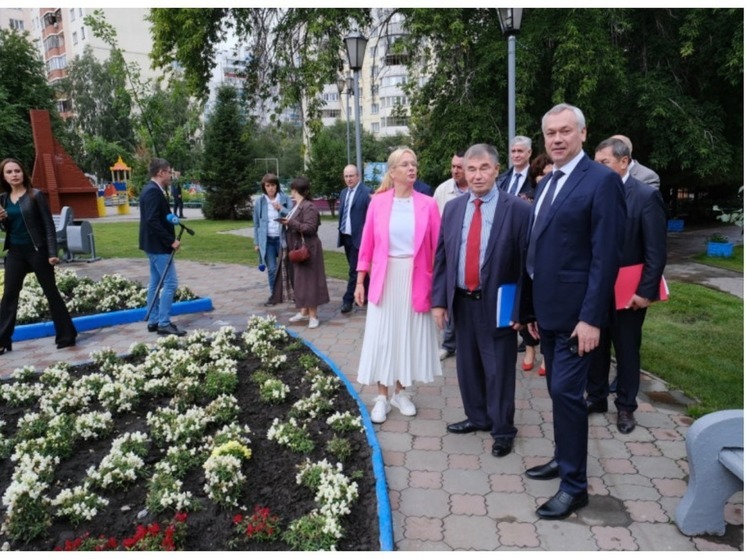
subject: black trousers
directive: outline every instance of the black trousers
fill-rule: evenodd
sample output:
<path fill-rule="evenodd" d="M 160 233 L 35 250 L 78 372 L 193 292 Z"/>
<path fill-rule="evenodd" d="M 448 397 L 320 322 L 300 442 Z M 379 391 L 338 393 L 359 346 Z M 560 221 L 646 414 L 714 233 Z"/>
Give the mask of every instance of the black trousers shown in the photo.
<path fill-rule="evenodd" d="M 356 287 L 357 275 L 357 266 L 359 253 L 359 249 L 355 247 L 353 240 L 351 235 L 342 234 L 341 237 L 349 268 L 347 289 L 343 297 L 343 303 L 352 305 L 354 302 L 354 292 Z M 369 273 L 364 280 L 365 296 L 366 302 L 369 284 Z"/>
<path fill-rule="evenodd" d="M 183 198 L 180 196 L 174 198 L 173 202 L 174 206 L 173 213 L 178 217 L 184 217 L 184 212 Z"/>
<path fill-rule="evenodd" d="M 56 285 L 54 267 L 49 263 L 46 248 L 25 250 L 11 248 L 5 258 L 5 285 L 0 307 L 0 345 L 7 346 L 11 340 L 16 324 L 19 298 L 25 276 L 30 272 L 34 273 L 48 301 L 56 333 L 55 340 L 56 344 L 76 341 L 77 331 Z"/>
<path fill-rule="evenodd" d="M 617 410 L 634 412 L 637 408 L 637 397 L 640 385 L 640 352 L 643 326 L 647 309 L 634 310 L 630 309 L 622 309 L 612 313 L 610 325 L 602 329 L 599 346 L 594 352 L 594 359 L 587 384 L 588 400 L 593 402 L 607 399 L 609 392 L 609 375 L 611 359 L 611 347 L 613 343 L 617 362 L 617 389 L 615 403 Z"/>

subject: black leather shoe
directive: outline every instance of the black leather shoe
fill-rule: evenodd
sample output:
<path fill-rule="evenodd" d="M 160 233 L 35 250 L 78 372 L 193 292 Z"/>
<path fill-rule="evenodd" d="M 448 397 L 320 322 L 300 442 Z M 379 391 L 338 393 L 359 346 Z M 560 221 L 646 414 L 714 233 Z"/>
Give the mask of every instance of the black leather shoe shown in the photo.
<path fill-rule="evenodd" d="M 341 313 L 346 314 L 351 312 L 352 310 L 352 304 L 347 303 L 343 303 L 342 307 L 341 308 Z"/>
<path fill-rule="evenodd" d="M 169 323 L 166 327 L 158 327 L 157 331 L 158 335 L 162 335 L 166 336 L 169 335 L 184 336 L 187 332 L 179 328 L 173 323 Z"/>
<path fill-rule="evenodd" d="M 629 434 L 635 429 L 636 425 L 636 421 L 634 417 L 633 412 L 622 410 L 618 412 L 617 426 L 620 433 L 625 434 Z"/>
<path fill-rule="evenodd" d="M 586 401 L 587 408 L 588 414 L 597 413 L 604 413 L 608 411 L 608 400 L 600 400 L 594 402 L 590 401 Z"/>
<path fill-rule="evenodd" d="M 158 324 L 156 323 L 154 324 L 148 324 L 147 327 L 147 331 L 150 332 L 157 332 L 158 328 Z"/>
<path fill-rule="evenodd" d="M 76 345 L 76 340 L 74 339 L 72 340 L 66 341 L 62 341 L 58 343 L 57 344 L 57 349 L 63 349 L 68 347 L 72 347 Z"/>
<path fill-rule="evenodd" d="M 273 302 L 272 297 L 271 297 L 267 299 L 267 300 L 264 304 L 265 307 L 273 306 L 277 303 Z"/>
<path fill-rule="evenodd" d="M 545 519 L 561 519 L 565 518 L 575 511 L 587 505 L 588 503 L 588 497 L 587 490 L 576 496 L 574 496 L 560 490 L 550 499 L 539 507 L 536 512 L 539 517 Z"/>
<path fill-rule="evenodd" d="M 520 354 L 520 352 L 525 352 L 526 348 L 526 346 L 525 341 L 522 341 L 517 348 L 517 350 Z"/>
<path fill-rule="evenodd" d="M 477 431 L 488 431 L 490 428 L 483 428 L 478 426 L 467 419 L 463 421 L 447 425 L 447 431 L 451 433 L 460 434 L 465 434 Z"/>
<path fill-rule="evenodd" d="M 508 439 L 503 438 L 499 439 L 495 439 L 492 448 L 492 455 L 496 457 L 504 457 L 512 451 L 513 445 L 513 439 Z"/>
<path fill-rule="evenodd" d="M 538 480 L 549 480 L 557 478 L 559 475 L 559 468 L 558 464 L 554 459 L 549 462 L 542 465 L 529 468 L 525 473 L 528 478 Z"/>
<path fill-rule="evenodd" d="M 3 344 L 0 344 L 0 355 L 3 355 L 4 353 L 12 351 L 12 341 L 9 341 Z"/>

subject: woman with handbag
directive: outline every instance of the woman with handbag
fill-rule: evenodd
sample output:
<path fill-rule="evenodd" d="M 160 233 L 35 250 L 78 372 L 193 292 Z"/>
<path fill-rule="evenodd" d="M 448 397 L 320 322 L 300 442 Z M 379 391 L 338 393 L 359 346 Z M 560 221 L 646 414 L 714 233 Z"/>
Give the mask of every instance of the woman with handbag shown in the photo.
<path fill-rule="evenodd" d="M 278 259 L 281 255 L 281 226 L 278 219 L 285 216 L 289 213 L 292 204 L 289 197 L 280 191 L 279 179 L 273 173 L 268 173 L 261 179 L 261 188 L 264 194 L 257 199 L 253 209 L 254 247 L 259 254 L 261 260 L 266 266 L 270 290 L 270 296 L 264 306 L 270 306 L 274 305 L 271 294 L 274 288 L 278 267 Z"/>
<path fill-rule="evenodd" d="M 440 226 L 440 213 L 435 199 L 414 190 L 418 164 L 415 154 L 410 148 L 398 148 L 390 154 L 386 173 L 370 204 L 363 230 L 358 262 L 357 285 L 354 294 L 356 303 L 361 306 L 365 303 L 364 281 L 369 273 L 368 309 L 357 379 L 363 385 L 377 384 L 377 394 L 371 414 L 371 422 L 383 423 L 392 406 L 397 407 L 404 416 L 415 416 L 416 409 L 405 389 L 415 382 L 432 382 L 435 375 L 442 375 L 437 329 L 431 313 L 432 273 Z M 395 392 L 389 401 L 389 389 L 392 385 Z"/>
<path fill-rule="evenodd" d="M 319 324 L 317 313 L 317 307 L 330 301 L 326 280 L 322 245 L 317 233 L 321 223 L 320 216 L 315 204 L 309 199 L 310 183 L 305 177 L 298 177 L 290 184 L 291 196 L 295 205 L 289 214 L 279 222 L 285 226 L 288 259 L 292 268 L 293 288 L 296 308 L 300 311 L 288 320 L 292 323 L 308 320 L 308 328 L 317 328 Z"/>
<path fill-rule="evenodd" d="M 56 285 L 54 267 L 59 262 L 55 228 L 50 209 L 43 193 L 32 187 L 30 177 L 19 160 L 9 158 L 0 162 L 0 227 L 6 232 L 4 250 L 8 251 L 5 261 L 5 275 L 3 296 L 0 305 L 0 355 L 12 350 L 12 338 L 16 322 L 19 298 L 25 276 L 33 271 L 48 301 L 56 333 L 55 341 L 59 350 L 76 344 L 77 331 Z"/>

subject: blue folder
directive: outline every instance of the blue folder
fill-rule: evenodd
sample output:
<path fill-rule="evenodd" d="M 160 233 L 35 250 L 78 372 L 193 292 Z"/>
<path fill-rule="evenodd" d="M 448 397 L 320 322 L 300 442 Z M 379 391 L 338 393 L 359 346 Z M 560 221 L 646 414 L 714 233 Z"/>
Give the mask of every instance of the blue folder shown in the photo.
<path fill-rule="evenodd" d="M 496 326 L 499 328 L 510 326 L 514 308 L 517 284 L 504 284 L 498 287 L 497 297 L 496 320 Z"/>

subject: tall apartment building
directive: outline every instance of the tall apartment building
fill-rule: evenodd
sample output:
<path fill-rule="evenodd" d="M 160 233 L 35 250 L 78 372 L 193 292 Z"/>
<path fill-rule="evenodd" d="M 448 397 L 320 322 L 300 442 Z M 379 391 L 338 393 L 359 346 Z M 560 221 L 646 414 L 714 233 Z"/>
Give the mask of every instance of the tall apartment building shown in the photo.
<path fill-rule="evenodd" d="M 91 8 L 61 8 L 27 8 L 30 25 L 31 37 L 37 46 L 45 63 L 48 82 L 53 83 L 67 76 L 67 68 L 76 56 L 82 55 L 86 46 L 90 45 L 95 57 L 101 61 L 108 59 L 111 49 L 104 41 L 94 36 L 84 21 L 84 17 L 93 11 Z M 106 21 L 116 29 L 118 46 L 122 50 L 125 61 L 138 63 L 143 79 L 156 77 L 159 73 L 151 69 L 151 64 L 149 56 L 152 44 L 150 32 L 150 23 L 144 19 L 150 11 L 146 8 L 102 8 Z M 58 108 L 63 115 L 71 110 L 70 102 L 66 99 L 58 99 Z"/>
<path fill-rule="evenodd" d="M 399 106 L 408 114 L 408 100 L 401 87 L 409 80 L 406 55 L 394 54 L 393 44 L 404 35 L 400 16 L 395 14 L 384 27 L 383 23 L 392 9 L 373 9 L 374 25 L 364 32 L 368 38 L 367 49 L 359 79 L 361 118 L 361 127 L 377 136 L 388 136 L 408 132 L 408 117 L 397 115 Z M 338 119 L 349 120 L 354 127 L 354 95 L 345 87 L 340 91 L 337 83 L 325 85 L 321 94 L 322 99 L 325 103 L 321 115 L 322 123 L 326 126 L 332 125 Z M 218 52 L 216 58 L 217 65 L 210 87 L 212 100 L 216 88 L 223 84 L 230 84 L 240 89 L 242 85 L 241 70 L 247 54 L 241 47 L 226 48 Z M 301 124 L 299 110 L 286 110 L 278 117 L 281 121 Z M 273 106 L 264 106 L 255 114 L 261 124 L 267 125 Z M 345 54 L 341 53 L 345 67 L 345 76 L 350 75 Z"/>
<path fill-rule="evenodd" d="M 0 8 L 0 29 L 7 29 L 21 31 L 30 31 L 31 27 L 30 12 L 28 9 L 20 8 Z"/>

